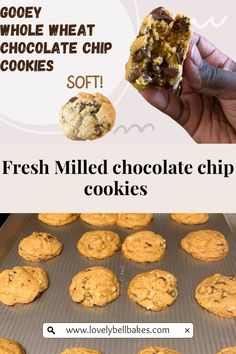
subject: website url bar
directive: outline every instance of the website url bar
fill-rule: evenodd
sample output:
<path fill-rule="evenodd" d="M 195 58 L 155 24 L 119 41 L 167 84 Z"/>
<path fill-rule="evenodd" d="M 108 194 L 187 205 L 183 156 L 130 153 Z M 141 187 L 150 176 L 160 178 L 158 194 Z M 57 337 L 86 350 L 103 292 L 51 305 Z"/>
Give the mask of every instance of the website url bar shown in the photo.
<path fill-rule="evenodd" d="M 43 323 L 43 337 L 46 338 L 193 338 L 193 323 Z"/>

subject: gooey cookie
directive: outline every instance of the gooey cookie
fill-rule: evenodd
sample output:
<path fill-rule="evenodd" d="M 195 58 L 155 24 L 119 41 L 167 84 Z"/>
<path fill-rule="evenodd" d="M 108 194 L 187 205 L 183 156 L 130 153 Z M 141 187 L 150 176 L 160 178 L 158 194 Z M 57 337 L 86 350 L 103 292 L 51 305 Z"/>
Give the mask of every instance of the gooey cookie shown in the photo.
<path fill-rule="evenodd" d="M 224 348 L 220 351 L 215 354 L 236 354 L 236 346 L 232 347 L 228 347 Z"/>
<path fill-rule="evenodd" d="M 170 216 L 172 220 L 178 223 L 184 224 L 195 225 L 206 223 L 208 221 L 209 217 L 208 213 L 171 213 Z"/>
<path fill-rule="evenodd" d="M 126 228 L 138 228 L 145 227 L 151 222 L 153 218 L 153 214 L 149 213 L 119 213 L 118 216 L 117 224 L 119 227 Z"/>
<path fill-rule="evenodd" d="M 81 213 L 80 216 L 81 220 L 82 220 L 87 223 L 94 226 L 111 226 L 116 224 L 117 222 L 117 220 L 118 214 L 112 213 Z"/>
<path fill-rule="evenodd" d="M 21 345 L 17 342 L 11 339 L 5 338 L 0 338 L 0 354 L 25 354 L 25 352 Z"/>
<path fill-rule="evenodd" d="M 50 259 L 60 254 L 62 250 L 63 246 L 61 242 L 54 236 L 50 234 L 43 232 L 33 232 L 30 236 L 26 237 L 20 241 L 18 248 L 18 252 L 20 256 L 24 259 L 28 261 L 45 261 Z"/>
<path fill-rule="evenodd" d="M 41 292 L 48 288 L 48 280 L 47 273 L 43 269 L 38 267 L 17 266 L 13 268 L 4 270 L 0 274 L 0 301 L 7 305 L 14 305 L 20 303 L 29 303 L 35 300 L 36 296 L 37 298 Z"/>
<path fill-rule="evenodd" d="M 177 90 L 182 80 L 183 68 L 183 64 L 186 57 L 191 36 L 190 22 L 190 18 L 179 14 L 174 18 L 170 12 L 162 7 L 158 7 L 145 17 L 137 37 L 132 44 L 130 51 L 130 57 L 126 67 L 126 79 L 137 89 L 142 90 L 148 87 L 162 87 L 172 91 Z"/>
<path fill-rule="evenodd" d="M 139 354 L 181 354 L 181 353 L 172 349 L 166 347 L 160 346 L 149 346 L 144 348 L 138 352 L 136 353 Z"/>
<path fill-rule="evenodd" d="M 194 258 L 205 261 L 217 261 L 223 259 L 227 255 L 229 251 L 229 247 L 224 235 L 217 231 L 211 230 L 201 230 L 199 231 L 195 231 L 190 233 L 181 240 L 181 246 L 187 253 L 191 254 Z"/>
<path fill-rule="evenodd" d="M 102 354 L 102 352 L 98 350 L 91 349 L 83 347 L 80 347 L 76 348 L 69 348 L 59 354 Z"/>
<path fill-rule="evenodd" d="M 88 268 L 78 273 L 73 277 L 72 282 L 69 287 L 69 292 L 73 301 L 80 303 L 86 307 L 104 306 L 116 299 L 119 295 L 120 290 L 120 286 L 117 278 L 115 274 L 110 270 L 106 268 L 99 266 Z"/>
<path fill-rule="evenodd" d="M 97 259 L 103 259 L 113 255 L 119 250 L 121 245 L 119 236 L 116 232 L 101 230 L 86 232 L 80 239 L 77 244 L 77 248 L 80 253 L 84 256 L 88 258 Z"/>
<path fill-rule="evenodd" d="M 62 108 L 60 112 L 60 118 L 59 120 L 62 131 L 67 138 L 74 140 L 92 140 L 100 138 L 109 132 L 113 127 L 115 120 L 115 110 L 109 99 L 99 93 L 91 94 L 81 92 L 67 102 Z"/>
<path fill-rule="evenodd" d="M 39 213 L 38 215 L 38 219 L 42 222 L 48 225 L 55 226 L 61 226 L 69 224 L 76 220 L 79 216 L 79 214 L 63 213 Z"/>
<path fill-rule="evenodd" d="M 236 277 L 225 276 L 218 273 L 210 277 L 205 278 L 197 287 L 195 292 L 195 296 L 196 300 L 202 307 L 218 316 L 232 318 L 236 317 Z"/>
<path fill-rule="evenodd" d="M 147 262 L 152 262 L 159 261 L 164 258 L 165 255 L 166 243 L 165 239 L 161 236 L 151 231 L 141 231 L 127 236 L 122 246 L 122 252 L 125 257 L 136 262 L 142 263 Z"/>
<path fill-rule="evenodd" d="M 160 311 L 166 308 L 173 303 L 176 299 L 178 295 L 177 282 L 176 278 L 171 273 L 161 270 L 158 269 L 138 274 L 133 278 L 129 284 L 128 289 L 128 297 L 133 301 L 144 307 L 149 310 Z"/>

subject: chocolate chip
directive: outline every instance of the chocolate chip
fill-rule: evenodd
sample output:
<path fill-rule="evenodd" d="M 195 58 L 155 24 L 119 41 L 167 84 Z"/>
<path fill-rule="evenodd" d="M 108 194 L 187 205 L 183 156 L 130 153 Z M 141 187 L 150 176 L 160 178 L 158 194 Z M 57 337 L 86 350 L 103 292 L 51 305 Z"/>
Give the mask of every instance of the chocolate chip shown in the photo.
<path fill-rule="evenodd" d="M 173 28 L 174 30 L 179 31 L 188 32 L 189 30 L 189 25 L 190 27 L 189 21 L 187 17 L 180 17 L 182 18 L 178 18 L 174 23 Z"/>
<path fill-rule="evenodd" d="M 78 111 L 79 113 L 84 110 L 84 108 L 87 106 L 85 104 L 81 103 L 78 105 Z"/>
<path fill-rule="evenodd" d="M 143 59 L 148 58 L 148 55 L 147 48 L 140 48 L 140 49 L 136 51 L 133 55 L 133 58 L 134 62 L 138 63 L 142 61 Z"/>
<path fill-rule="evenodd" d="M 146 84 L 150 84 L 153 83 L 153 78 L 146 73 L 141 73 L 141 76 L 144 80 Z"/>
<path fill-rule="evenodd" d="M 142 74 L 142 73 L 139 69 L 135 68 L 137 69 L 134 69 L 131 73 L 129 77 L 129 81 L 132 83 L 134 83 Z"/>
<path fill-rule="evenodd" d="M 167 13 L 163 7 L 159 7 L 155 9 L 151 12 L 151 14 L 154 20 L 163 20 L 167 22 L 168 23 L 172 22 L 173 21 L 175 20 Z"/>
<path fill-rule="evenodd" d="M 68 102 L 68 103 L 72 103 L 77 100 L 78 97 L 74 96 L 76 97 L 72 97 Z"/>
<path fill-rule="evenodd" d="M 93 130 L 94 134 L 97 136 L 101 136 L 103 132 L 102 129 L 102 125 L 96 125 Z"/>
<path fill-rule="evenodd" d="M 174 68 L 168 67 L 163 67 L 162 70 L 165 75 L 170 78 L 175 78 L 178 74 L 178 70 Z"/>
<path fill-rule="evenodd" d="M 147 242 L 145 242 L 145 246 L 149 247 L 153 247 L 151 246 L 153 245 Z"/>
<path fill-rule="evenodd" d="M 182 64 L 184 60 L 184 53 L 182 49 L 181 48 L 177 48 L 176 55 L 178 64 Z"/>

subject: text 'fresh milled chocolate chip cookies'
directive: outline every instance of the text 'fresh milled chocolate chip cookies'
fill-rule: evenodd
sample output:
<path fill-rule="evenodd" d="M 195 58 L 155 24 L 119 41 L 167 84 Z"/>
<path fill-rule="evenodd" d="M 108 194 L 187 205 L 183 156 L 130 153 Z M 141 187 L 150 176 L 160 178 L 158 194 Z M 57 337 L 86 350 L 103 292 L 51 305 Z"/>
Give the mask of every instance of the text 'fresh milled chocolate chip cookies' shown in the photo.
<path fill-rule="evenodd" d="M 159 7 L 146 16 L 142 24 L 138 35 L 131 47 L 129 60 L 126 66 L 126 79 L 137 89 L 142 90 L 148 87 L 162 87 L 172 91 L 178 89 L 183 76 L 183 64 L 186 57 L 191 36 L 190 22 L 190 18 L 179 14 L 174 18 L 170 12 L 162 7 Z"/>
<path fill-rule="evenodd" d="M 137 353 L 138 354 L 181 354 L 181 353 L 172 349 L 166 347 L 160 346 L 150 346 L 145 348 L 144 348 Z"/>
<path fill-rule="evenodd" d="M 109 99 L 99 93 L 92 94 L 84 93 L 78 93 L 75 97 L 71 98 L 61 109 L 59 122 L 64 135 L 68 138 L 74 140 L 94 140 L 100 138 L 109 132 L 112 128 L 115 122 L 115 118 L 116 114 L 113 106 Z"/>

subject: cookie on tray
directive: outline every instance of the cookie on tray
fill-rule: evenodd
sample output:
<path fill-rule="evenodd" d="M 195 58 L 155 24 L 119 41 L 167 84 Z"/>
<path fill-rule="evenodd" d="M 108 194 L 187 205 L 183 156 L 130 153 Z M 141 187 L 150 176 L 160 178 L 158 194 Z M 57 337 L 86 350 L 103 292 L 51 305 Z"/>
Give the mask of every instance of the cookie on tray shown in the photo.
<path fill-rule="evenodd" d="M 79 347 L 77 348 L 69 348 L 60 353 L 61 354 L 102 354 L 102 352 L 98 350 L 86 348 L 84 347 Z"/>
<path fill-rule="evenodd" d="M 116 299 L 119 295 L 120 291 L 120 285 L 118 280 L 115 274 L 111 270 L 104 267 L 98 266 L 88 268 L 81 271 L 74 276 L 71 283 L 69 287 L 69 292 L 71 297 L 73 301 L 80 303 L 85 307 L 104 306 Z"/>
<path fill-rule="evenodd" d="M 61 242 L 54 236 L 48 233 L 42 232 L 33 232 L 32 234 L 22 239 L 19 244 L 18 248 L 18 252 L 21 257 L 26 260 L 34 262 L 39 261 L 45 261 L 50 259 L 60 254 L 62 250 L 63 246 Z"/>
<path fill-rule="evenodd" d="M 127 291 L 129 299 L 137 303 L 148 310 L 156 311 L 160 311 L 167 308 L 169 306 L 177 299 L 178 294 L 177 281 L 174 275 L 166 271 L 156 269 L 154 270 L 138 274 L 130 281 Z"/>
<path fill-rule="evenodd" d="M 217 273 L 212 276 L 205 278 L 197 287 L 195 293 L 195 297 L 197 302 L 204 308 L 210 312 L 221 317 L 234 318 L 236 317 L 236 277 L 222 275 Z"/>
<path fill-rule="evenodd" d="M 149 346 L 144 348 L 138 352 L 136 353 L 139 354 L 181 354 L 181 353 L 172 349 L 166 347 L 160 346 Z"/>
<path fill-rule="evenodd" d="M 129 60 L 126 66 L 126 78 L 136 89 L 141 90 L 150 87 L 161 87 L 173 91 L 178 90 L 183 77 L 183 66 L 188 50 L 189 44 L 191 37 L 190 18 L 184 15 L 178 14 L 174 18 L 170 12 L 162 7 L 158 7 L 145 17 L 141 26 L 138 34 L 131 47 Z"/>
<path fill-rule="evenodd" d="M 119 213 L 118 216 L 117 224 L 119 227 L 126 228 L 140 228 L 145 227 L 151 222 L 153 218 L 153 214 L 149 213 Z"/>
<path fill-rule="evenodd" d="M 89 231 L 82 235 L 77 244 L 77 248 L 80 253 L 84 256 L 88 258 L 95 259 L 104 259 L 113 255 L 120 249 L 121 245 L 120 238 L 118 234 L 114 232 L 106 230 L 97 230 L 95 231 Z"/>
<path fill-rule="evenodd" d="M 161 236 L 151 231 L 141 231 L 130 235 L 126 237 L 122 246 L 122 252 L 125 257 L 133 261 L 141 263 L 150 262 L 154 262 L 159 261 L 163 259 L 165 255 L 166 243 L 165 239 Z"/>
<path fill-rule="evenodd" d="M 206 223 L 209 219 L 209 214 L 207 213 L 173 213 L 171 214 L 170 215 L 171 219 L 176 222 L 181 224 L 192 225 L 196 225 Z"/>
<path fill-rule="evenodd" d="M 217 231 L 211 230 L 201 230 L 199 231 L 195 231 L 190 233 L 181 240 L 181 246 L 183 250 L 190 254 L 195 258 L 199 260 L 206 261 L 217 261 L 222 259 L 228 254 L 229 250 L 228 242 L 226 240 L 223 234 Z"/>
<path fill-rule="evenodd" d="M 25 352 L 21 345 L 17 342 L 11 339 L 5 338 L 0 338 L 0 354 L 25 354 Z"/>
<path fill-rule="evenodd" d="M 41 268 L 37 267 L 19 266 L 13 267 L 15 268 L 5 270 L 0 273 L 0 301 L 6 305 L 25 304 L 29 303 L 35 300 L 42 292 L 48 288 L 48 280 L 47 273 Z"/>
<path fill-rule="evenodd" d="M 48 225 L 55 226 L 61 226 L 69 224 L 76 220 L 79 216 L 79 214 L 77 213 L 71 214 L 73 213 L 39 213 L 38 215 L 38 219 L 42 222 Z"/>
<path fill-rule="evenodd" d="M 117 220 L 118 214 L 114 213 L 81 213 L 80 216 L 81 220 L 93 226 L 97 226 L 101 227 L 106 226 L 112 226 L 116 224 L 117 222 Z"/>
<path fill-rule="evenodd" d="M 115 117 L 116 115 L 115 110 L 110 100 L 106 97 L 99 93 L 92 94 L 79 92 L 75 97 L 73 97 L 61 108 L 59 121 L 62 131 L 67 138 L 74 140 L 94 140 L 102 137 L 111 130 L 115 122 Z"/>
<path fill-rule="evenodd" d="M 232 347 L 226 347 L 222 349 L 218 352 L 215 354 L 236 354 L 236 346 Z"/>

